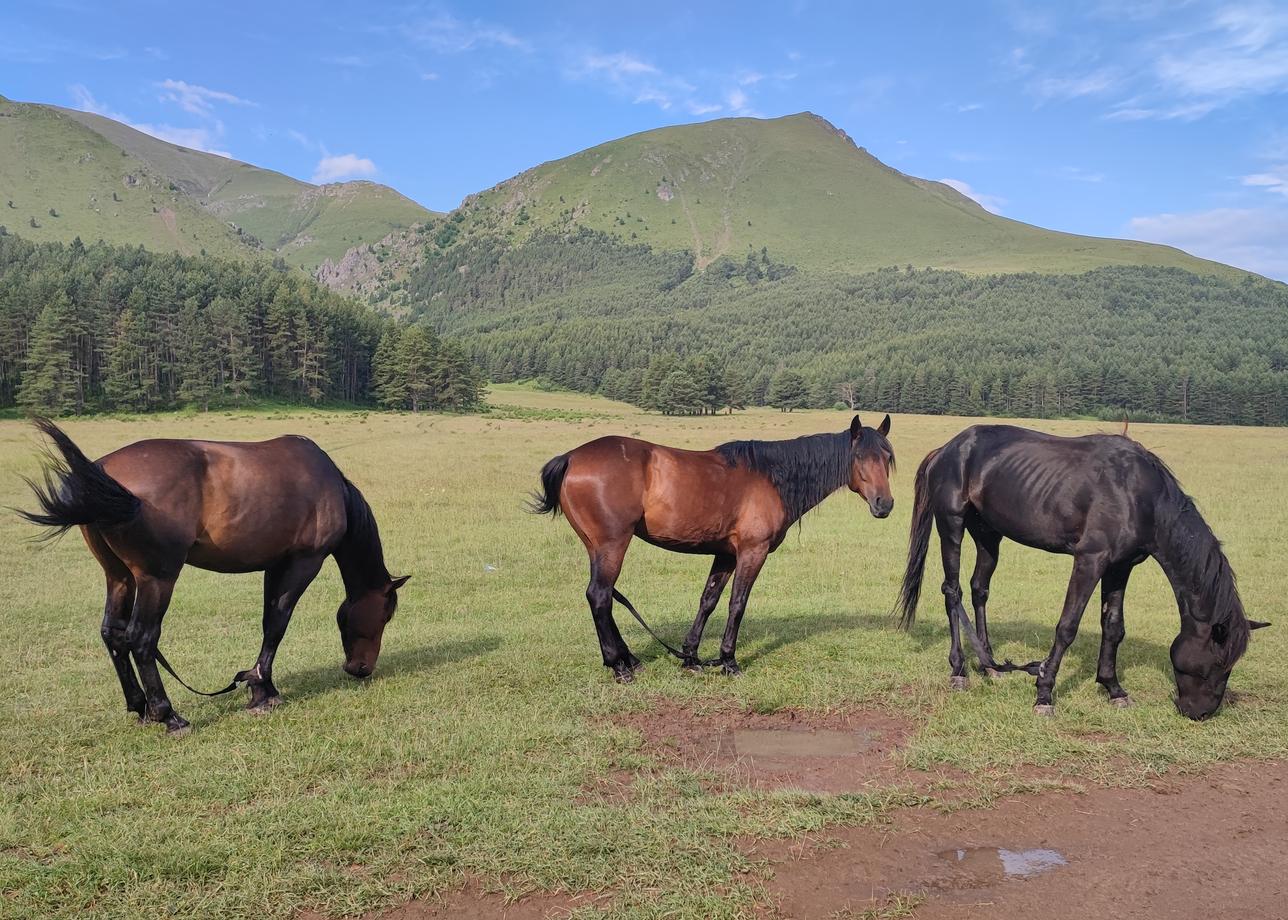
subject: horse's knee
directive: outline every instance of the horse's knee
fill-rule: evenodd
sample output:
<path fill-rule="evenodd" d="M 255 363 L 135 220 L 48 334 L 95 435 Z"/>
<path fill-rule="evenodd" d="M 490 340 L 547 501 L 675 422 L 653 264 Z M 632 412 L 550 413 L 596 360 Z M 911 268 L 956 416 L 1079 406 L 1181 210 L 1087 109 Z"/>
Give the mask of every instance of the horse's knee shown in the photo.
<path fill-rule="evenodd" d="M 971 585 L 971 590 L 973 603 L 977 605 L 981 605 L 986 603 L 990 595 L 990 591 L 988 585 L 972 580 Z"/>
<path fill-rule="evenodd" d="M 586 597 L 588 602 L 592 609 L 598 610 L 610 603 L 612 598 L 612 588 L 599 582 L 591 582 L 586 591 Z"/>
<path fill-rule="evenodd" d="M 955 605 L 961 602 L 962 596 L 961 586 L 957 583 L 944 582 L 941 589 L 949 605 Z"/>

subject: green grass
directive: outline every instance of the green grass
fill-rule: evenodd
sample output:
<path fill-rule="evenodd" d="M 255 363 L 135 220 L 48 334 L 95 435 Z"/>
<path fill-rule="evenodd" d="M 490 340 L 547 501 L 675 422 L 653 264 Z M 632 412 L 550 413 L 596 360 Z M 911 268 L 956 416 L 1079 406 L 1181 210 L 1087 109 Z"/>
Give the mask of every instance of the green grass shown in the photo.
<path fill-rule="evenodd" d="M 952 695 L 947 686 L 947 641 L 932 564 L 921 619 L 911 635 L 893 631 L 888 620 L 903 562 L 913 473 L 921 456 L 967 423 L 964 419 L 895 417 L 892 438 L 901 460 L 893 518 L 876 522 L 848 492 L 831 497 L 771 558 L 754 592 L 741 637 L 742 681 L 684 675 L 623 615 L 620 628 L 648 666 L 634 686 L 613 685 L 601 665 L 584 599 L 585 553 L 565 522 L 527 516 L 519 508 L 545 459 L 600 434 L 625 433 L 698 448 L 737 436 L 783 437 L 846 426 L 848 413 L 755 411 L 700 419 L 662 418 L 586 397 L 516 386 L 495 388 L 492 400 L 535 413 L 583 413 L 574 419 L 288 412 L 69 421 L 67 430 L 93 455 L 145 436 L 260 438 L 291 431 L 315 438 L 365 491 L 380 521 L 392 571 L 411 574 L 374 680 L 360 684 L 342 674 L 333 614 L 342 592 L 331 564 L 303 599 L 277 662 L 276 678 L 288 704 L 264 719 L 248 715 L 241 696 L 204 700 L 173 687 L 174 701 L 196 730 L 179 741 L 129 723 L 98 633 L 102 575 L 76 534 L 42 547 L 12 514 L 0 518 L 0 640 L 8 651 L 8 686 L 0 716 L 0 917 L 288 916 L 305 907 L 341 915 L 453 888 L 472 875 L 498 891 L 606 889 L 616 917 L 743 917 L 765 903 L 760 873 L 734 845 L 738 836 L 798 834 L 832 824 L 877 822 L 897 808 L 957 799 L 981 808 L 1002 790 L 1032 788 L 1035 776 L 1134 783 L 1153 771 L 1288 754 L 1288 692 L 1284 688 L 1285 622 L 1258 633 L 1230 683 L 1241 697 L 1209 723 L 1190 723 L 1173 712 L 1167 652 L 1178 618 L 1167 584 L 1152 562 L 1140 568 L 1129 591 L 1121 676 L 1139 705 L 1123 712 L 1108 706 L 1093 680 L 1099 632 L 1093 608 L 1060 673 L 1055 720 L 1032 716 L 1033 682 L 1019 675 Z M 633 732 L 611 726 L 606 716 L 647 710 L 658 696 L 711 707 L 885 708 L 917 725 L 905 753 L 911 765 L 958 767 L 975 777 L 928 791 L 898 787 L 839 797 L 740 790 L 711 794 L 694 773 L 655 762 Z M 1224 540 L 1251 616 L 1281 621 L 1280 562 L 1288 531 L 1284 500 L 1288 431 L 1139 425 L 1132 433 L 1171 464 Z M 215 687 L 252 660 L 259 643 L 260 578 L 185 571 L 166 622 L 162 648 L 190 682 Z M 1070 561 L 1006 544 L 994 588 L 990 617 L 998 653 L 1028 661 L 1049 645 Z M 708 562 L 634 544 L 620 586 L 664 635 L 680 637 L 694 611 Z M 29 505 L 20 476 L 37 472 L 38 443 L 26 425 L 4 420 L 0 425 L 0 506 Z M 645 768 L 626 800 L 599 800 L 582 790 L 611 771 Z M 1091 422 L 1036 422 L 1043 430 L 1079 434 L 1103 427 Z"/>
<path fill-rule="evenodd" d="M 537 226 L 565 226 L 571 221 L 664 249 L 691 249 L 701 266 L 723 254 L 739 259 L 766 246 L 774 257 L 806 269 L 858 272 L 896 265 L 958 269 L 974 273 L 1077 272 L 1108 265 L 1168 266 L 1239 279 L 1245 273 L 1159 245 L 1081 236 L 1050 231 L 991 214 L 948 186 L 902 174 L 853 144 L 824 119 L 805 113 L 776 119 L 733 118 L 653 130 L 609 142 L 562 159 L 542 164 L 480 195 L 475 218 L 519 238 Z"/>

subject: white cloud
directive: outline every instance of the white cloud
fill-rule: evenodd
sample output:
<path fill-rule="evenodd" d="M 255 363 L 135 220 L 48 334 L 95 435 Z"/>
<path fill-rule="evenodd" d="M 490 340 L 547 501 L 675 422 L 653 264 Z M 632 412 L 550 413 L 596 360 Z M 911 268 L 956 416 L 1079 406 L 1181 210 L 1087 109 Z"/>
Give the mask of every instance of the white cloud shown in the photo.
<path fill-rule="evenodd" d="M 1056 177 L 1068 180 L 1094 184 L 1102 182 L 1105 177 L 1103 173 L 1096 171 L 1091 171 L 1080 167 L 1066 166 L 1056 171 Z"/>
<path fill-rule="evenodd" d="M 161 140 L 231 159 L 233 154 L 215 145 L 223 143 L 223 124 L 217 121 L 208 127 L 177 127 L 165 124 L 152 124 L 138 122 L 98 101 L 86 87 L 79 83 L 69 87 L 73 108 L 109 118 Z"/>
<path fill-rule="evenodd" d="M 1230 5 L 1217 10 L 1202 33 L 1202 40 L 1162 54 L 1155 63 L 1161 79 L 1181 92 L 1190 95 L 1235 97 L 1251 93 L 1278 92 L 1288 88 L 1288 12 L 1272 7 L 1254 4 L 1244 6 Z"/>
<path fill-rule="evenodd" d="M 1175 246 L 1196 255 L 1229 264 L 1282 280 L 1288 280 L 1288 208 L 1220 208 L 1206 211 L 1178 214 L 1167 213 L 1133 218 L 1128 224 L 1127 233 L 1132 238 Z"/>
<path fill-rule="evenodd" d="M 350 153 L 339 155 L 324 155 L 319 162 L 312 178 L 312 183 L 321 184 L 334 182 L 350 179 L 374 176 L 378 171 L 372 160 Z"/>
<path fill-rule="evenodd" d="M 1266 172 L 1249 175 L 1242 177 L 1242 184 L 1246 186 L 1263 188 L 1267 191 L 1288 197 L 1288 164 L 1283 164 L 1272 167 Z"/>
<path fill-rule="evenodd" d="M 611 54 L 587 54 L 581 60 L 579 70 L 584 74 L 600 74 L 613 81 L 623 81 L 631 77 L 661 74 L 658 68 L 627 52 L 619 52 Z"/>
<path fill-rule="evenodd" d="M 978 192 L 967 183 L 961 180 L 949 178 L 942 178 L 937 181 L 954 189 L 960 193 L 973 200 L 986 210 L 995 214 L 1000 214 L 1002 206 L 1006 203 L 1005 199 L 998 196 Z"/>
<path fill-rule="evenodd" d="M 967 113 L 979 110 L 985 107 L 983 103 L 973 102 L 972 103 L 960 104 L 956 106 L 956 110 L 960 113 Z"/>
<path fill-rule="evenodd" d="M 164 91 L 160 97 L 162 101 L 172 102 L 178 105 L 185 111 L 203 118 L 213 119 L 213 105 L 217 102 L 253 107 L 254 103 L 229 93 L 177 80 L 168 79 L 157 85 Z"/>
<path fill-rule="evenodd" d="M 408 39 L 441 53 L 462 53 L 489 47 L 498 47 L 520 51 L 530 50 L 530 44 L 507 28 L 478 20 L 464 21 L 443 11 L 433 16 L 404 23 L 398 28 Z"/>
<path fill-rule="evenodd" d="M 1104 116 L 1105 120 L 1116 121 L 1165 120 L 1193 121 L 1205 116 L 1217 108 L 1219 103 L 1211 101 L 1165 105 L 1159 107 L 1143 107 L 1134 104 L 1135 100 L 1120 104 Z"/>
<path fill-rule="evenodd" d="M 699 116 L 713 113 L 721 111 L 722 107 L 720 104 L 708 103 L 693 101 L 688 101 L 685 107 L 691 114 Z"/>
<path fill-rule="evenodd" d="M 1120 79 L 1110 69 L 1102 69 L 1081 76 L 1065 77 L 1049 77 L 1038 80 L 1030 86 L 1031 91 L 1043 99 L 1074 99 L 1087 96 L 1104 94 L 1118 87 Z"/>

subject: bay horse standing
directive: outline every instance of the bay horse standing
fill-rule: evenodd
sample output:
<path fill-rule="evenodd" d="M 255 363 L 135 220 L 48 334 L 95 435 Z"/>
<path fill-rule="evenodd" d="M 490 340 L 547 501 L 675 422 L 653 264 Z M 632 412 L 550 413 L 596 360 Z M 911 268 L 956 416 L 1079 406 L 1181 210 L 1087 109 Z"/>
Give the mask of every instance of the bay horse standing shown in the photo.
<path fill-rule="evenodd" d="M 889 416 L 876 429 L 864 427 L 856 414 L 848 431 L 777 441 L 733 441 L 707 451 L 683 450 L 625 437 L 602 437 L 550 460 L 541 471 L 542 492 L 535 495 L 531 510 L 556 516 L 562 511 L 586 548 L 590 561 L 590 581 L 586 594 L 599 640 L 603 661 L 618 682 L 630 682 L 641 665 L 624 642 L 611 613 L 614 597 L 639 618 L 629 601 L 614 588 L 632 537 L 675 552 L 715 556 L 696 617 L 679 652 L 662 642 L 691 671 L 715 663 L 729 676 L 741 673 L 735 657 L 739 628 L 751 589 L 767 557 L 780 545 L 793 523 L 843 485 L 865 498 L 874 517 L 886 518 L 894 507 L 888 477 L 895 458 L 888 438 Z M 697 654 L 704 628 L 732 575 L 734 584 L 719 660 L 702 663 Z"/>
<path fill-rule="evenodd" d="M 386 568 L 376 521 L 364 497 L 317 445 L 304 437 L 288 436 L 257 443 L 157 439 L 134 442 L 93 463 L 62 430 L 46 419 L 35 424 L 55 445 L 62 459 L 51 456 L 42 485 L 31 483 L 41 510 L 21 516 L 60 535 L 76 525 L 106 575 L 107 591 L 101 634 L 123 689 L 127 708 L 145 721 L 163 723 L 171 734 L 186 731 L 190 724 L 172 708 L 156 666 L 169 667 L 157 647 L 164 615 L 184 564 L 224 573 L 264 571 L 263 642 L 255 667 L 238 673 L 224 693 L 243 681 L 249 683 L 251 711 L 264 712 L 282 701 L 271 677 L 274 658 L 295 607 L 328 556 L 335 556 L 347 594 L 337 613 L 347 674 L 362 678 L 374 672 L 385 627 L 397 607 L 397 590 L 409 577 L 392 578 Z"/>
<path fill-rule="evenodd" d="M 1182 714 L 1196 720 L 1206 719 L 1220 707 L 1232 668 L 1246 649 L 1251 629 L 1269 625 L 1246 619 L 1232 571 L 1219 542 L 1173 474 L 1158 457 L 1124 434 L 1059 437 L 1004 424 L 971 426 L 925 458 L 917 472 L 909 552 L 900 601 L 904 626 L 913 625 L 933 521 L 939 533 L 944 577 L 942 586 L 952 639 L 949 660 L 954 688 L 964 688 L 966 680 L 959 624 L 986 670 L 1025 670 L 1037 677 L 1036 713 L 1053 714 L 1053 689 L 1062 657 L 1073 640 L 1094 587 L 1100 582 L 1102 637 L 1096 678 L 1116 706 L 1131 703 L 1117 676 L 1117 648 L 1124 637 L 1123 600 L 1131 570 L 1150 556 L 1156 559 L 1169 580 L 1179 606 L 1182 627 L 1170 650 L 1177 688 L 1176 705 Z M 1073 555 L 1074 565 L 1051 651 L 1043 661 L 1018 666 L 993 662 L 986 615 L 989 588 L 1003 537 L 1049 552 Z M 960 551 L 964 531 L 972 536 L 978 553 L 970 584 L 975 617 L 974 630 L 964 609 L 959 578 Z"/>

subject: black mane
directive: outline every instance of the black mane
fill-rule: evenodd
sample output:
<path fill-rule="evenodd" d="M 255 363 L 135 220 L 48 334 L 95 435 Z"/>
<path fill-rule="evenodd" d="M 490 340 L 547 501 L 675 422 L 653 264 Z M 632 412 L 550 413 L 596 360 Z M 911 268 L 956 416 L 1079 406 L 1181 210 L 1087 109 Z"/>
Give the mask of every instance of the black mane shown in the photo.
<path fill-rule="evenodd" d="M 382 544 L 374 514 L 361 492 L 345 477 L 344 485 L 347 528 L 335 555 L 345 585 L 347 597 L 353 598 L 365 590 L 389 582 L 390 576 L 385 564 Z"/>
<path fill-rule="evenodd" d="M 1205 521 L 1191 497 L 1183 491 L 1175 475 L 1163 461 L 1144 447 L 1142 452 L 1160 476 L 1164 489 L 1158 505 L 1157 537 L 1176 578 L 1200 600 L 1204 608 L 1211 611 L 1211 624 L 1226 624 L 1229 636 L 1222 645 L 1222 666 L 1231 667 L 1245 651 L 1250 637 L 1250 628 L 1237 588 L 1237 581 L 1219 540 Z"/>
<path fill-rule="evenodd" d="M 743 440 L 727 442 L 714 448 L 730 466 L 748 469 L 764 474 L 773 484 L 784 504 L 791 522 L 795 522 L 829 495 L 849 482 L 851 461 L 856 453 L 882 450 L 888 453 L 893 464 L 893 451 L 887 439 L 874 429 L 864 427 L 857 442 L 852 442 L 849 432 L 819 434 L 778 441 Z"/>

